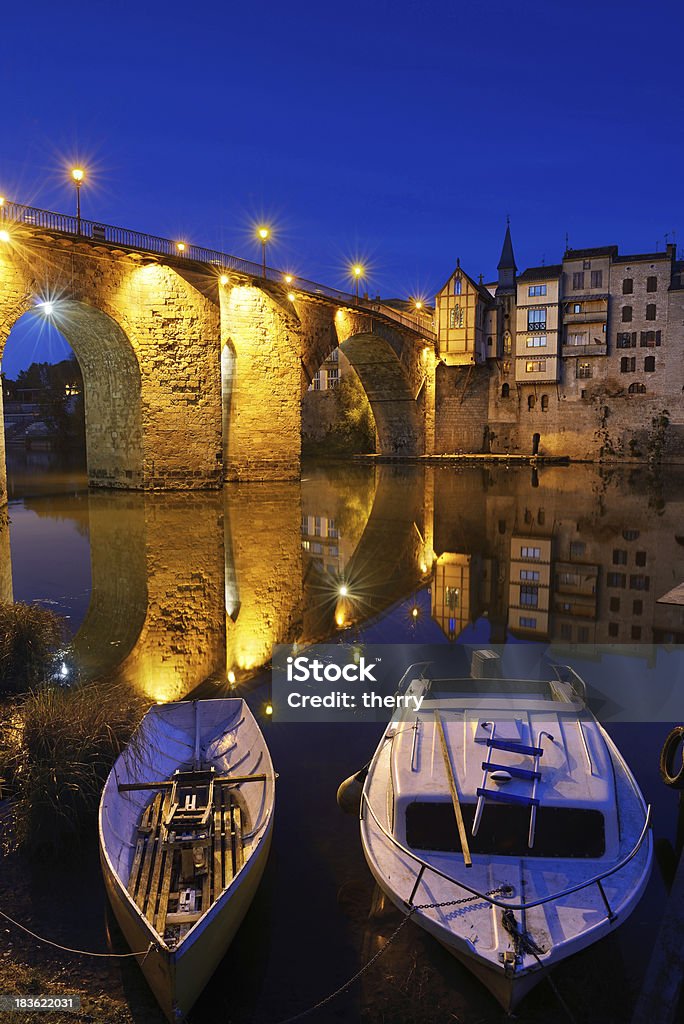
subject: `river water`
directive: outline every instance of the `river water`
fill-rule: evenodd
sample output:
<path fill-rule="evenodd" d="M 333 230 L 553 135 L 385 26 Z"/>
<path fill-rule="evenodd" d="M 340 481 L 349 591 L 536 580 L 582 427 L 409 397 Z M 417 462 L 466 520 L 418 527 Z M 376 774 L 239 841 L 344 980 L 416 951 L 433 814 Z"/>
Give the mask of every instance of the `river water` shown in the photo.
<path fill-rule="evenodd" d="M 376 724 L 291 724 L 263 714 L 271 695 L 267 665 L 273 644 L 340 639 L 399 645 L 533 644 L 577 665 L 598 697 L 595 704 L 653 806 L 658 858 L 647 893 L 630 919 L 609 938 L 559 967 L 552 977 L 575 1021 L 628 1021 L 662 914 L 677 833 L 678 799 L 658 778 L 658 754 L 671 723 L 684 719 L 678 704 L 684 608 L 666 596 L 684 580 L 684 472 L 670 469 L 657 476 L 642 468 L 550 467 L 399 467 L 368 462 L 305 465 L 301 482 L 227 486 L 222 493 L 149 495 L 88 491 L 82 465 L 58 463 L 51 454 L 10 454 L 9 527 L 0 530 L 0 598 L 41 603 L 66 617 L 72 650 L 70 666 L 84 678 L 108 674 L 157 701 L 227 693 L 228 672 L 260 718 L 280 777 L 273 851 L 262 886 L 237 939 L 191 1015 L 192 1024 L 219 1021 L 270 1024 L 306 1008 L 342 984 L 377 950 L 401 918 L 381 900 L 365 864 L 356 821 L 337 810 L 336 786 L 369 759 L 383 727 Z M 377 1022 L 498 1021 L 504 1016 L 480 985 L 420 929 L 409 924 L 366 976 L 312 1020 Z M 108 916 L 95 853 L 72 876 L 35 870 L 19 911 L 29 914 L 35 928 L 79 948 L 104 948 L 107 927 L 120 942 Z M 89 984 L 126 995 L 133 1019 L 162 1020 L 132 965 L 98 967 Z M 543 982 L 518 1010 L 521 1022 L 570 1020 L 552 986 Z M 82 913 L 73 913 L 73 884 L 86 899 Z M 18 943 L 25 957 L 50 956 Z"/>

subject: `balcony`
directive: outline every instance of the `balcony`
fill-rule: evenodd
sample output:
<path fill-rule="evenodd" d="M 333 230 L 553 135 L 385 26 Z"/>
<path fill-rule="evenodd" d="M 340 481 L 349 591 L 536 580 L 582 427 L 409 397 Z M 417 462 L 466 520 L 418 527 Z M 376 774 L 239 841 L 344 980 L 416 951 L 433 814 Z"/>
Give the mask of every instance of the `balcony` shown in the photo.
<path fill-rule="evenodd" d="M 607 323 L 607 309 L 602 310 L 589 310 L 576 313 L 574 312 L 565 312 L 563 315 L 563 322 L 566 324 L 579 323 L 591 323 L 602 324 Z"/>
<path fill-rule="evenodd" d="M 607 356 L 607 343 L 591 343 L 584 345 L 570 344 L 564 342 L 562 350 L 562 356 L 566 358 L 571 357 L 580 357 L 582 358 L 596 356 Z"/>

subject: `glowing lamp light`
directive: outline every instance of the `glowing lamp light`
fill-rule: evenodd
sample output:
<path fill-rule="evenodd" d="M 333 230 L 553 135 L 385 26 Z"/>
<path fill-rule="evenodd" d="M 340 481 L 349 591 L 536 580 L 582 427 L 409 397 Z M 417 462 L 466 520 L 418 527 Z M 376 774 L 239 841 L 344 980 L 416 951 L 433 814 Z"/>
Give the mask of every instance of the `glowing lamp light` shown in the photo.
<path fill-rule="evenodd" d="M 269 703 L 271 702 L 267 703 L 264 710 L 266 715 L 268 716 L 272 716 L 273 712 L 273 707 L 271 703 Z"/>
<path fill-rule="evenodd" d="M 343 311 L 340 309 L 338 309 L 336 313 L 336 317 L 338 320 L 343 318 Z"/>
<path fill-rule="evenodd" d="M 39 303 L 39 307 L 44 315 L 48 317 L 52 316 L 54 312 L 54 303 L 50 301 L 44 301 L 46 302 Z"/>
<path fill-rule="evenodd" d="M 224 274 L 220 276 L 220 284 L 224 286 L 228 284 L 229 280 L 228 276 Z"/>
<path fill-rule="evenodd" d="M 10 241 L 10 235 L 8 231 L 3 229 L 4 230 L 0 230 L 0 242 L 7 243 Z"/>
<path fill-rule="evenodd" d="M 236 679 L 235 672 L 232 670 L 230 670 L 227 675 L 228 682 L 231 686 L 235 685 Z"/>
<path fill-rule="evenodd" d="M 355 278 L 359 278 L 363 276 L 363 266 L 357 264 L 352 267 L 352 272 Z"/>
<path fill-rule="evenodd" d="M 293 280 L 293 276 L 287 273 L 284 277 L 284 281 L 287 285 L 291 284 Z"/>
<path fill-rule="evenodd" d="M 296 297 L 294 292 L 289 292 L 287 297 L 290 302 L 294 302 Z"/>
<path fill-rule="evenodd" d="M 346 584 L 343 584 L 339 587 L 338 592 L 341 597 L 347 597 L 349 592 Z"/>
<path fill-rule="evenodd" d="M 411 611 L 412 616 L 415 620 L 417 618 L 419 614 L 419 610 L 417 606 L 414 606 Z"/>
<path fill-rule="evenodd" d="M 175 244 L 178 251 L 178 252 L 183 253 L 186 249 L 186 244 L 182 242 L 179 242 Z"/>
<path fill-rule="evenodd" d="M 263 242 L 267 241 L 270 235 L 270 229 L 264 226 L 259 227 L 257 232 L 259 237 Z"/>
<path fill-rule="evenodd" d="M 4 206 L 6 200 L 4 196 L 0 196 L 0 207 Z"/>
<path fill-rule="evenodd" d="M 85 173 L 83 169 L 79 167 L 76 167 L 71 170 L 71 176 L 74 181 L 78 186 L 84 181 Z"/>

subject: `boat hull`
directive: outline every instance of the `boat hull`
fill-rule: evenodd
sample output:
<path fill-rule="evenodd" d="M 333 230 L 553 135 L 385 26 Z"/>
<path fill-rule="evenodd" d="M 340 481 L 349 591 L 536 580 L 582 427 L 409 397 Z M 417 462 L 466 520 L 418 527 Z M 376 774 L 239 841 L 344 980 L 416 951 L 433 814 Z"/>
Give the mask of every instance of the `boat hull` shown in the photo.
<path fill-rule="evenodd" d="M 265 870 L 272 838 L 272 818 L 255 850 L 241 871 L 200 923 L 176 951 L 171 951 L 160 944 L 159 937 L 151 928 L 132 900 L 102 849 L 101 862 L 106 891 L 114 914 L 128 945 L 132 951 L 143 951 L 137 959 L 146 980 L 168 1020 L 175 1023 L 183 1020 L 194 1004 L 227 951 L 249 908 Z"/>

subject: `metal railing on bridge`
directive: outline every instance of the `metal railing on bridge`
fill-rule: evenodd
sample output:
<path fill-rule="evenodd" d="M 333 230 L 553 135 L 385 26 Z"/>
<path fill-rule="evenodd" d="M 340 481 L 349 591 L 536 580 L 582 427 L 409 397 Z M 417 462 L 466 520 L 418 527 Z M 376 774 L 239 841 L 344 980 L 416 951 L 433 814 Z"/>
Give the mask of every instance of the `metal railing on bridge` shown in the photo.
<path fill-rule="evenodd" d="M 346 307 L 357 307 L 394 321 L 427 338 L 434 340 L 434 331 L 431 323 L 409 316 L 382 302 L 359 298 L 352 294 L 270 267 L 263 268 L 262 264 L 211 249 L 146 233 L 28 206 L 5 200 L 0 207 L 0 217 L 3 221 L 54 232 L 169 259 L 196 262 L 211 266 L 216 273 L 232 272 L 255 278 L 261 278 L 315 296 L 331 299 Z"/>

